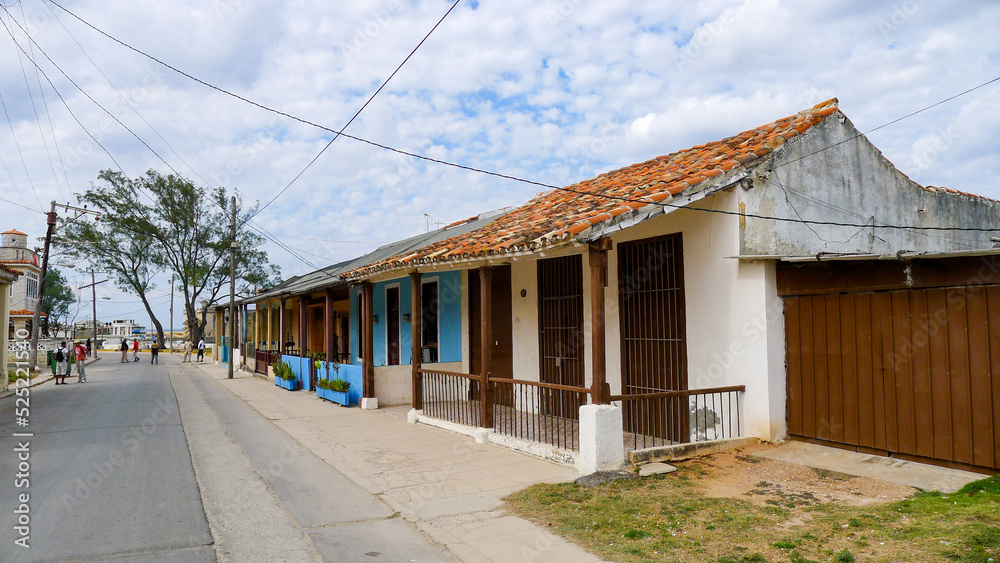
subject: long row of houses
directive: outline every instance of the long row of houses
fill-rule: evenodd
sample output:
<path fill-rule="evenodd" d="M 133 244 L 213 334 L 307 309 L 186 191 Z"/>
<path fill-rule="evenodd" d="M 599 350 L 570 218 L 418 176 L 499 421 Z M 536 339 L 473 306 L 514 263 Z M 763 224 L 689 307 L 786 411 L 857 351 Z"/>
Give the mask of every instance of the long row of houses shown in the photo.
<path fill-rule="evenodd" d="M 337 362 L 337 375 L 354 381 L 352 400 L 366 407 L 408 404 L 413 418 L 532 449 L 579 462 L 585 471 L 619 465 L 626 449 L 747 436 L 773 441 L 792 437 L 864 451 L 981 470 L 1000 469 L 1000 251 L 992 238 L 1000 227 L 1000 202 L 955 190 L 918 185 L 894 167 L 831 101 L 715 142 L 668 154 L 540 195 L 518 207 L 476 217 L 379 248 L 370 254 L 289 280 L 239 303 L 236 347 L 241 364 L 264 375 L 279 358 L 291 363 L 308 390 L 327 368 L 311 369 L 317 354 Z"/>

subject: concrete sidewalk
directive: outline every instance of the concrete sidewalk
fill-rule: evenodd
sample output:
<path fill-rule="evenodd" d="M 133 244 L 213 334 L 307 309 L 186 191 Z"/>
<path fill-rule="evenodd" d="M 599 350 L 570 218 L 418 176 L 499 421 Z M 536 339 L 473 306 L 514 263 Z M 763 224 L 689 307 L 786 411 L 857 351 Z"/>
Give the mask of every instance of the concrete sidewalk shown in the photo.
<path fill-rule="evenodd" d="M 601 559 L 525 520 L 507 513 L 500 498 L 538 482 L 567 482 L 579 477 L 576 470 L 488 444 L 477 444 L 473 439 L 421 424 L 409 425 L 398 409 L 362 410 L 356 407 L 344 408 L 317 398 L 314 393 L 286 391 L 261 378 L 237 371 L 233 380 L 227 379 L 227 367 L 206 363 L 193 363 L 293 438 L 371 494 L 375 495 L 434 540 L 446 546 L 458 559 L 468 562 L 505 562 L 516 561 L 593 562 Z"/>

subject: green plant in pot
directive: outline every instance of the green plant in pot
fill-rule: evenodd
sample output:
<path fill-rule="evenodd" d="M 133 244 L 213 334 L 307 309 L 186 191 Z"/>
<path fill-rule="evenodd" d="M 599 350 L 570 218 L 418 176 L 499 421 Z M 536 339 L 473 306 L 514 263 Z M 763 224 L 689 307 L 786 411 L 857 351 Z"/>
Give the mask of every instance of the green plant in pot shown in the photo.
<path fill-rule="evenodd" d="M 333 379 L 328 381 L 328 388 L 333 391 L 340 392 L 348 392 L 350 387 L 350 383 L 345 380 L 341 379 Z"/>

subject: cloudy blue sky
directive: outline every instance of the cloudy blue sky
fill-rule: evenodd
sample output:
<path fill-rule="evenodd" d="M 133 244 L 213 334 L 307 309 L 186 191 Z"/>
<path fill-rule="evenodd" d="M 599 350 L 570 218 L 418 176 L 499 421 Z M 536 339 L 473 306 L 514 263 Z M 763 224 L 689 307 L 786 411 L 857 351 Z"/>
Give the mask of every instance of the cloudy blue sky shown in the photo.
<path fill-rule="evenodd" d="M 582 0 L 463 1 L 349 128 L 347 133 L 428 156 L 552 184 L 567 185 L 605 171 L 723 137 L 789 115 L 831 97 L 864 132 L 1000 76 L 1000 4 L 994 1 L 826 1 L 732 0 L 629 2 Z M 4 107 L 0 125 L 0 199 L 1 230 L 16 227 L 34 237 L 44 235 L 44 216 L 49 200 L 72 201 L 105 168 L 118 168 L 83 129 L 98 137 L 127 175 L 172 168 L 200 185 L 236 187 L 249 199 L 266 202 L 288 184 L 331 139 L 330 133 L 264 111 L 187 79 L 98 34 L 45 0 L 4 0 L 6 31 L 0 32 L 0 90 Z M 63 0 L 62 6 L 109 34 L 203 80 L 271 107 L 339 130 L 449 8 L 450 0 L 301 1 L 205 0 Z M 266 250 L 287 276 L 355 256 L 387 242 L 485 211 L 525 202 L 538 187 L 418 161 L 342 137 L 254 221 L 300 254 L 309 264 L 271 243 Z M 1000 198 L 1000 85 L 999 81 L 869 135 L 886 156 L 916 181 Z M 135 299 L 104 287 L 98 317 L 147 319 Z M 103 105 L 169 163 L 169 167 L 87 97 Z M 166 325 L 169 281 L 156 293 L 155 308 Z M 34 70 L 32 56 L 55 87 Z"/>

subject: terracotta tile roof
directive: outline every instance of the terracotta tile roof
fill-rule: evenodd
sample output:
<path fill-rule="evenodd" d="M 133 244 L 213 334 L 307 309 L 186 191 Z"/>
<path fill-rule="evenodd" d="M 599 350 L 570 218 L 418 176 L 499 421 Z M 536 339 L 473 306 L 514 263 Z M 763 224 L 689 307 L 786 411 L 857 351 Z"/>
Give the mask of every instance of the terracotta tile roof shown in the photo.
<path fill-rule="evenodd" d="M 10 229 L 12 230 L 5 231 L 1 233 L 0 234 L 11 234 L 22 235 L 27 236 L 27 234 L 14 229 Z"/>
<path fill-rule="evenodd" d="M 731 177 L 741 172 L 741 168 L 755 163 L 786 142 L 790 141 L 838 111 L 836 98 L 799 113 L 718 141 L 697 146 L 603 174 L 595 178 L 557 190 L 540 194 L 526 204 L 507 213 L 483 228 L 455 237 L 345 273 L 344 278 L 361 277 L 378 271 L 429 263 L 540 249 L 578 235 L 591 227 L 656 203 L 668 201 L 677 196 L 689 195 L 715 185 L 723 179 L 718 176 Z M 621 197 L 638 201 L 622 201 Z"/>
<path fill-rule="evenodd" d="M 33 316 L 34 311 L 26 309 L 20 309 L 16 310 L 12 310 L 8 312 L 11 317 L 16 316 Z M 41 312 L 40 315 L 41 317 L 45 317 L 47 313 Z"/>
<path fill-rule="evenodd" d="M 970 198 L 1000 203 L 1000 200 L 998 200 L 975 194 L 964 192 L 950 188 L 930 186 L 923 186 L 924 190 L 931 193 L 936 193 L 943 192 L 948 194 L 964 196 Z"/>
<path fill-rule="evenodd" d="M 22 272 L 9 267 L 4 262 L 0 262 L 0 271 L 4 271 L 8 273 L 13 274 L 17 276 L 23 275 Z"/>

